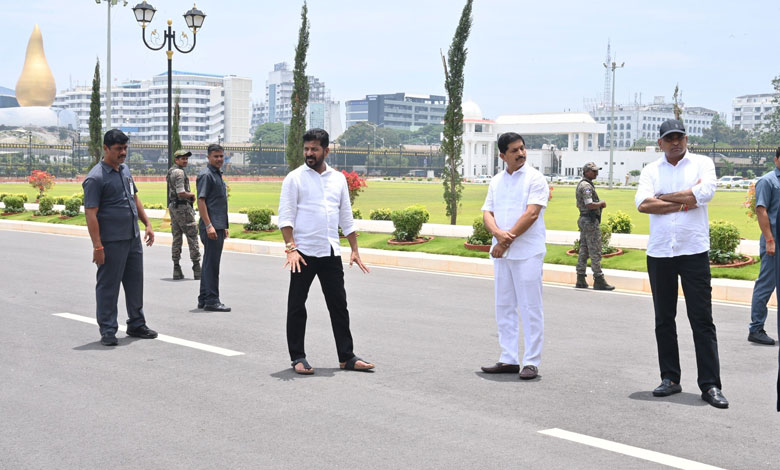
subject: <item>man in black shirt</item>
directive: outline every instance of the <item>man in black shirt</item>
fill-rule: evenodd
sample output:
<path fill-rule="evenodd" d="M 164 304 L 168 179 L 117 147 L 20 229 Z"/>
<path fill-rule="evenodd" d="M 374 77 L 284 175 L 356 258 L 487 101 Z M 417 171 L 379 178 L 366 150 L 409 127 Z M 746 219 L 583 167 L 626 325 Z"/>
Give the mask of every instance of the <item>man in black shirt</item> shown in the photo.
<path fill-rule="evenodd" d="M 219 273 L 221 256 L 225 239 L 229 237 L 229 231 L 227 201 L 227 188 L 222 176 L 221 168 L 224 162 L 224 151 L 221 145 L 212 144 L 207 148 L 209 165 L 200 172 L 197 178 L 198 207 L 200 215 L 199 234 L 204 247 L 198 308 L 203 308 L 208 311 L 228 312 L 232 310 L 221 302 L 219 294 Z"/>
<path fill-rule="evenodd" d="M 85 214 L 89 233 L 93 246 L 93 261 L 98 266 L 96 288 L 96 315 L 101 335 L 101 345 L 112 346 L 117 345 L 117 305 L 120 283 L 124 287 L 128 317 L 126 334 L 130 336 L 148 339 L 157 338 L 157 333 L 147 327 L 143 310 L 143 252 L 138 224 L 139 218 L 145 225 L 145 241 L 148 247 L 154 243 L 154 233 L 145 212 L 129 169 L 124 163 L 126 158 L 128 137 L 119 129 L 112 129 L 104 135 L 104 158 L 93 167 L 83 182 Z"/>

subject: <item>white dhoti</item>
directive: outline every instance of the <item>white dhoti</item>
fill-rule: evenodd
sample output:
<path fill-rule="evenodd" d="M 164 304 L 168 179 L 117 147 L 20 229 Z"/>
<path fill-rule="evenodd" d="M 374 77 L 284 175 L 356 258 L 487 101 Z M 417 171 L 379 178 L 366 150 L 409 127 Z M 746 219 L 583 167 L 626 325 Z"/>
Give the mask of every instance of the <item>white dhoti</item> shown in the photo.
<path fill-rule="evenodd" d="M 542 297 L 542 276 L 544 253 L 530 258 L 521 260 L 503 259 L 494 259 L 495 301 L 499 343 L 502 351 L 499 361 L 506 364 L 520 364 L 518 357 L 520 320 L 522 324 L 524 339 L 524 352 L 522 366 L 531 365 L 538 367 L 540 365 L 543 340 L 544 323 Z"/>

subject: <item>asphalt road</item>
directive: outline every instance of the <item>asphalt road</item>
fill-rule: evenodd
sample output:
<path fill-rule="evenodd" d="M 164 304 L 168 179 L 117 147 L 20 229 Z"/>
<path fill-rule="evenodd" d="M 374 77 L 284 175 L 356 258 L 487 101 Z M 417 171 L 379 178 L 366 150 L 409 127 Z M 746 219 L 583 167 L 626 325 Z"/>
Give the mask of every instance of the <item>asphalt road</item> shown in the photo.
<path fill-rule="evenodd" d="M 0 469 L 152 468 L 541 468 L 546 469 L 665 468 L 661 460 L 681 468 L 696 468 L 695 462 L 730 469 L 778 468 L 780 460 L 780 415 L 774 411 L 778 348 L 747 343 L 748 307 L 718 304 L 713 308 L 719 337 L 724 392 L 732 406 L 718 411 L 699 398 L 691 333 L 682 308 L 679 323 L 684 393 L 660 400 L 649 393 L 659 383 L 650 296 L 576 290 L 570 287 L 545 285 L 545 346 L 539 379 L 524 383 L 513 376 L 488 376 L 477 371 L 498 359 L 491 280 L 375 267 L 369 275 L 347 268 L 346 282 L 357 354 L 378 364 L 375 373 L 339 371 L 325 304 L 316 282 L 310 295 L 307 353 L 317 373 L 309 378 L 291 373 L 284 335 L 287 281 L 281 258 L 223 253 L 221 288 L 223 301 L 234 309 L 228 314 L 195 310 L 198 282 L 171 280 L 170 247 L 145 248 L 145 309 L 149 326 L 165 335 L 245 353 L 231 357 L 168 342 L 120 337 L 118 348 L 101 347 L 97 326 L 54 315 L 63 312 L 94 319 L 94 277 L 90 241 L 84 238 L 0 231 L 0 319 Z M 556 429 L 604 440 L 596 446 L 539 433 Z M 772 314 L 767 331 L 776 331 L 776 316 Z M 126 317 L 120 296 L 120 325 Z"/>

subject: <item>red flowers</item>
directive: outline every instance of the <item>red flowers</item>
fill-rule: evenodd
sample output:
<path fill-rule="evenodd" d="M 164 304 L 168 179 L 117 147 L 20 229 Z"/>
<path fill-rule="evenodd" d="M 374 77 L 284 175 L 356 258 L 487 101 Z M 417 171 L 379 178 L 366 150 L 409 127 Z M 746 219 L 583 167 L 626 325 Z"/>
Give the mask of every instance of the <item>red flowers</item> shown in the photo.
<path fill-rule="evenodd" d="M 33 170 L 28 180 L 29 184 L 35 188 L 39 191 L 39 198 L 43 196 L 45 192 L 52 188 L 55 184 L 52 175 L 45 171 L 37 170 Z"/>
<path fill-rule="evenodd" d="M 350 173 L 346 172 L 345 170 L 341 170 L 347 181 L 350 199 L 351 204 L 354 204 L 355 199 L 367 184 L 364 178 L 362 178 L 354 171 Z"/>

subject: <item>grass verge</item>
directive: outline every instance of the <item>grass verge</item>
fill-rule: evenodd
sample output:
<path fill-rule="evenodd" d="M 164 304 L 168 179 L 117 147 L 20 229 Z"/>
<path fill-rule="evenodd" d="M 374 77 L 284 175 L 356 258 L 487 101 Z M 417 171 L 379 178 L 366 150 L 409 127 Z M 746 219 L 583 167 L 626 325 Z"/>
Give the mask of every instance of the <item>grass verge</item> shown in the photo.
<path fill-rule="evenodd" d="M 421 252 L 488 259 L 488 253 L 467 250 L 464 246 L 464 238 L 437 237 L 426 243 L 415 245 L 396 246 L 387 244 L 391 234 L 360 232 L 357 242 L 361 248 L 369 248 L 398 251 Z M 642 272 L 646 272 L 646 256 L 644 250 L 624 249 L 624 255 L 601 259 L 603 268 Z M 757 278 L 760 267 L 760 261 L 750 265 L 737 268 L 722 268 L 712 267 L 712 278 L 724 278 L 753 281 Z M 60 219 L 59 215 L 36 217 L 29 211 L 14 215 L 0 216 L 0 219 L 86 226 L 84 214 L 68 219 Z M 242 224 L 230 224 L 230 238 L 283 242 L 280 231 L 244 233 Z M 576 266 L 577 257 L 565 254 L 570 246 L 548 244 L 544 263 Z M 151 219 L 154 231 L 169 232 L 169 229 L 161 229 L 162 219 Z M 341 245 L 348 247 L 348 241 L 342 238 Z"/>

